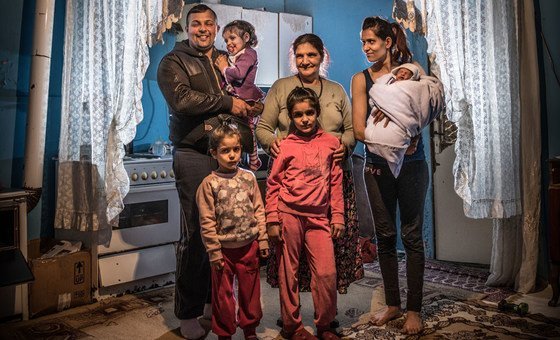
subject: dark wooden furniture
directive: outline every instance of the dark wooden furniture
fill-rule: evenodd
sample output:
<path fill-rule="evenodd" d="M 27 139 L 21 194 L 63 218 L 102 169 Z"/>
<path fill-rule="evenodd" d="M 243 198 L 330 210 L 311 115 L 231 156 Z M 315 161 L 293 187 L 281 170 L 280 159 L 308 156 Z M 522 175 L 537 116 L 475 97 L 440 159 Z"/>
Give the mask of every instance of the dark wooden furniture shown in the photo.
<path fill-rule="evenodd" d="M 549 160 L 549 166 L 550 176 L 548 190 L 549 203 L 548 216 L 549 223 L 548 228 L 549 233 L 548 237 L 549 245 L 549 259 L 550 263 L 549 274 L 549 282 L 553 290 L 553 295 L 548 304 L 550 306 L 557 306 L 560 295 L 560 239 L 560 158 L 554 158 Z"/>
<path fill-rule="evenodd" d="M 0 250 L 0 266 L 3 272 L 0 276 L 0 287 L 5 287 L 27 283 L 34 280 L 34 277 L 27 263 L 20 250 L 16 248 L 12 248 L 14 249 Z"/>
<path fill-rule="evenodd" d="M 5 319 L 10 318 L 15 315 L 20 315 L 24 320 L 28 319 L 28 289 L 27 282 L 33 280 L 33 276 L 27 264 L 27 191 L 19 189 L 2 189 L 0 192 L 0 268 L 2 268 L 0 283 L 0 296 L 2 296 L 2 303 L 0 303 L 0 319 Z"/>

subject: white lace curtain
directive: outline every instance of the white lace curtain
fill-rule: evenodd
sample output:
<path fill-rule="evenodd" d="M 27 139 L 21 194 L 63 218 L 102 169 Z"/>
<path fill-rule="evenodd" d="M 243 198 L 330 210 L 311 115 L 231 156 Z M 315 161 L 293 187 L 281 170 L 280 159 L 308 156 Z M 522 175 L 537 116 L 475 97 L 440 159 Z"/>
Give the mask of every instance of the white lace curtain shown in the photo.
<path fill-rule="evenodd" d="M 427 36 L 429 51 L 434 58 L 432 62 L 439 71 L 440 78 L 446 87 L 446 95 L 449 101 L 447 115 L 458 127 L 458 136 L 455 148 L 457 156 L 454 166 L 455 190 L 464 201 L 465 216 L 476 218 L 507 218 L 521 213 L 521 199 L 519 183 L 519 89 L 516 8 L 514 1 L 508 0 L 487 1 L 467 0 L 428 1 L 428 32 Z"/>
<path fill-rule="evenodd" d="M 535 234 L 538 230 L 538 218 L 527 225 L 528 219 L 534 219 L 534 214 L 522 216 L 528 202 L 526 189 L 535 182 L 528 178 L 527 166 L 538 167 L 538 163 L 521 163 L 520 134 L 521 136 L 520 72 L 526 64 L 520 65 L 519 30 L 518 19 L 519 7 L 523 7 L 523 0 L 499 0 L 491 1 L 469 0 L 429 0 L 427 4 L 427 38 L 432 68 L 445 85 L 449 119 L 456 123 L 458 132 L 455 150 L 457 156 L 453 168 L 456 192 L 463 199 L 465 215 L 474 218 L 494 218 L 494 235 L 489 284 L 511 284 L 515 280 L 520 291 L 531 290 L 536 276 L 536 266 L 529 268 L 533 263 L 531 259 L 538 251 Z M 524 114 L 528 109 L 533 114 L 539 114 L 534 105 L 525 103 Z M 523 145 L 524 151 L 536 141 L 532 137 L 528 145 Z M 538 83 L 521 85 L 538 89 Z M 540 129 L 533 124 L 522 129 Z M 520 281 L 526 282 L 521 289 Z M 536 54 L 536 48 L 531 51 Z"/>
<path fill-rule="evenodd" d="M 66 2 L 65 39 L 62 96 L 62 112 L 59 157 L 57 203 L 55 228 L 95 231 L 118 223 L 117 217 L 123 207 L 123 198 L 128 193 L 129 183 L 122 161 L 124 154 L 123 146 L 134 138 L 137 124 L 142 120 L 143 114 L 141 103 L 142 81 L 149 62 L 148 45 L 151 41 L 152 34 L 156 34 L 162 14 L 162 0 L 153 0 L 74 0 Z"/>

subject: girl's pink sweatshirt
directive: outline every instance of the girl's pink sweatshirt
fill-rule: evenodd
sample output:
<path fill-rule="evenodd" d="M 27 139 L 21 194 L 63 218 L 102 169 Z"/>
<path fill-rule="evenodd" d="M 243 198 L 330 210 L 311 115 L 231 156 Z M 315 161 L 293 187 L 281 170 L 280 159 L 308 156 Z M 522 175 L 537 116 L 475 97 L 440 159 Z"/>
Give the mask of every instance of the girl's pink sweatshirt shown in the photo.
<path fill-rule="evenodd" d="M 342 169 L 339 164 L 335 164 L 333 160 L 333 152 L 339 148 L 340 141 L 335 137 L 319 129 L 311 136 L 301 136 L 291 133 L 281 142 L 279 155 L 274 161 L 272 169 L 267 181 L 266 210 L 266 217 L 267 223 L 279 223 L 278 213 L 279 211 L 301 216 L 316 217 L 330 216 L 330 224 L 344 224 L 344 208 L 342 182 Z"/>

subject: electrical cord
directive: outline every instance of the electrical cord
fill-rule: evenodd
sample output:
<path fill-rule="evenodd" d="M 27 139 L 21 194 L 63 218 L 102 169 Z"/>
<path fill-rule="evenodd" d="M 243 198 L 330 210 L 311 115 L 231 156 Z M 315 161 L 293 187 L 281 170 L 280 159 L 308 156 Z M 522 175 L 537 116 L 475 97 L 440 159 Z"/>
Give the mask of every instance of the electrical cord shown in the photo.
<path fill-rule="evenodd" d="M 548 57 L 550 61 L 551 67 L 557 83 L 560 87 L 560 80 L 555 68 L 554 60 L 553 59 L 546 39 L 542 31 L 541 32 L 541 37 L 544 43 L 545 49 Z"/>
<path fill-rule="evenodd" d="M 138 138 L 134 138 L 135 141 L 140 141 L 144 139 L 147 135 L 153 122 L 153 119 L 155 115 L 155 103 L 151 90 L 150 82 L 148 81 L 147 80 L 147 85 L 148 95 L 151 101 L 152 106 L 151 104 L 152 113 L 144 134 L 140 137 Z"/>

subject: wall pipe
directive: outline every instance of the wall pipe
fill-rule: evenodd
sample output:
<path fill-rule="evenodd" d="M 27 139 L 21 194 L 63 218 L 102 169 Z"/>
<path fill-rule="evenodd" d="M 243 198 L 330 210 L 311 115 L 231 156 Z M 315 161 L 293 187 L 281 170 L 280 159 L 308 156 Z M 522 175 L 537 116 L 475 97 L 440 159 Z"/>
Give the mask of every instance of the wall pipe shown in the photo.
<path fill-rule="evenodd" d="M 25 154 L 24 163 L 24 180 L 23 187 L 28 193 L 28 213 L 36 206 L 41 196 L 42 189 L 45 145 L 48 103 L 50 70 L 54 16 L 54 10 L 55 0 L 36 0 L 30 80 L 29 101 L 26 130 Z"/>

